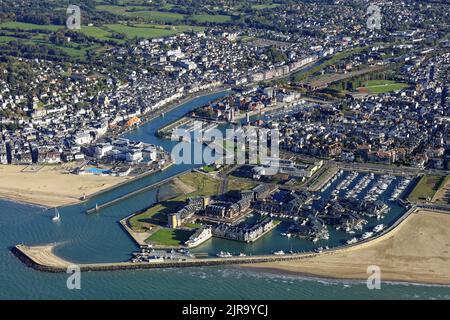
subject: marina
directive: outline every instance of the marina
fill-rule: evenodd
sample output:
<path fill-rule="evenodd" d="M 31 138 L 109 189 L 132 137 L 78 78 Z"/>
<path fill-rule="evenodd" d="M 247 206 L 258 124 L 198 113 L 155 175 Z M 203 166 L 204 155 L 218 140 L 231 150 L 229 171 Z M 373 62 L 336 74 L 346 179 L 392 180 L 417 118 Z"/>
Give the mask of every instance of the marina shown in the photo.
<path fill-rule="evenodd" d="M 264 237 L 250 245 L 243 242 L 231 241 L 227 239 L 215 237 L 203 242 L 192 241 L 195 245 L 191 250 L 193 254 L 198 253 L 205 253 L 212 257 L 216 255 L 218 251 L 242 253 L 248 255 L 270 254 L 275 251 L 311 252 L 320 247 L 335 247 L 340 246 L 348 240 L 352 238 L 354 233 L 349 233 L 342 229 L 338 230 L 328 225 L 322 236 L 302 237 L 295 236 L 289 229 L 291 222 L 296 220 L 294 216 L 284 213 L 268 212 L 264 210 L 260 213 L 281 218 L 281 222 L 268 230 L 264 230 Z M 105 214 L 125 202 L 132 199 L 142 199 L 142 205 L 148 205 L 147 195 L 153 196 L 172 178 L 195 167 L 194 165 L 178 165 L 170 167 L 164 171 L 144 178 L 119 187 L 91 199 L 83 206 L 93 208 L 95 213 Z M 331 169 L 328 180 L 310 200 L 307 194 L 301 210 L 318 210 L 328 201 L 338 194 L 354 189 L 358 181 L 366 177 L 363 173 Z M 167 113 L 162 117 L 156 118 L 137 129 L 126 134 L 125 138 L 136 141 L 141 141 L 163 147 L 168 151 L 176 143 L 156 136 L 157 129 L 173 121 L 180 112 L 188 112 L 194 105 L 184 105 L 177 109 Z M 376 223 L 377 219 L 368 219 L 367 223 L 358 226 L 357 230 L 360 236 L 365 232 L 370 231 L 377 224 L 383 223 L 388 226 L 393 224 L 404 212 L 405 208 L 395 203 L 389 203 L 389 214 Z M 379 194 L 384 201 L 393 191 L 389 184 L 384 192 Z M 356 194 L 357 198 L 364 195 L 363 184 L 359 184 L 360 192 Z M 370 179 L 378 180 L 382 176 L 376 175 L 369 175 Z M 201 103 L 207 100 L 207 96 L 197 99 Z M 213 98 L 228 93 L 224 92 L 212 95 Z M 388 179 L 394 180 L 399 178 L 392 176 Z M 139 202 L 133 201 L 139 207 Z M 132 206 L 127 210 L 134 210 Z M 125 189 L 130 191 L 120 191 Z"/>
<path fill-rule="evenodd" d="M 112 206 L 104 207 L 99 215 L 85 215 L 85 210 L 102 204 L 116 198 L 170 177 L 178 173 L 190 170 L 189 166 L 172 166 L 164 171 L 107 191 L 89 199 L 83 204 L 60 208 L 62 222 L 58 224 L 51 223 L 52 212 L 43 214 L 40 208 L 8 202 L 0 202 L 4 213 L 2 222 L 19 222 L 16 227 L 1 233 L 2 242 L 11 245 L 23 242 L 29 245 L 48 243 L 57 243 L 53 250 L 54 254 L 62 258 L 81 264 L 95 264 L 107 261 L 130 261 L 130 253 L 139 249 L 117 222 L 127 216 L 130 211 L 135 212 L 140 210 L 156 199 L 156 190 L 151 188 Z M 223 276 L 219 269 L 202 269 L 192 266 L 192 271 L 184 270 L 168 273 L 164 268 L 173 264 L 148 263 L 142 264 L 126 263 L 128 269 L 164 267 L 149 273 L 135 273 L 131 271 L 108 273 L 86 273 L 84 277 L 96 287 L 93 291 L 84 291 L 82 295 L 67 291 L 65 269 L 60 275 L 54 274 L 50 276 L 36 272 L 30 273 L 28 269 L 23 267 L 18 259 L 11 259 L 11 253 L 2 249 L 0 256 L 6 265 L 4 270 L 14 285 L 5 284 L 10 290 L 8 297 L 24 297 L 22 292 L 28 292 L 26 296 L 30 298 L 119 297 L 111 289 L 117 285 L 121 292 L 126 291 L 129 297 L 139 298 L 144 294 L 149 297 L 174 297 L 173 286 L 186 281 L 191 281 L 193 285 L 187 288 L 178 297 L 198 296 L 198 292 L 206 290 L 212 286 L 221 288 L 216 279 Z M 207 252 L 213 257 L 221 250 L 235 253 L 247 257 L 258 254 L 265 253 L 272 255 L 277 251 L 297 252 L 312 251 L 317 247 L 309 241 L 280 235 L 286 232 L 289 225 L 283 222 L 259 241 L 250 246 L 242 243 L 222 239 L 214 238 L 191 250 L 192 255 Z M 153 133 L 168 119 L 174 119 L 174 112 L 168 112 L 165 116 L 158 118 L 126 134 L 129 138 L 145 141 L 170 148 L 170 141 L 157 139 Z M 255 295 L 255 288 L 261 287 L 260 276 L 269 281 L 273 276 L 266 277 L 262 273 L 257 279 L 252 275 L 238 273 L 234 276 L 228 277 L 226 282 L 231 286 L 234 295 L 237 290 L 249 297 L 272 297 Z M 397 292 L 407 295 L 416 293 L 431 296 L 444 294 L 447 289 L 410 287 L 399 285 L 387 284 L 382 293 Z M 303 287 L 307 287 L 319 297 L 326 297 L 329 290 L 328 286 L 314 280 L 300 280 Z M 403 213 L 405 208 L 393 202 L 391 213 L 380 222 L 391 226 Z M 346 234 L 335 230 L 330 230 L 331 237 L 327 244 L 319 244 L 323 247 L 327 246 L 340 245 L 339 239 L 350 239 Z M 331 196 L 330 191 L 348 177 L 359 173 L 343 172 L 341 179 L 336 180 L 329 190 L 322 195 L 321 201 Z M 352 288 L 352 294 L 358 292 L 362 298 L 367 292 L 365 284 Z M 204 103 L 209 98 L 201 98 L 180 107 L 183 111 L 194 107 L 192 103 Z M 226 290 L 218 290 L 213 297 L 228 297 L 231 293 Z M 42 291 L 30 292 L 25 290 L 31 282 Z M 285 290 L 274 287 L 272 291 L 279 297 L 283 297 Z M 291 290 L 300 296 L 298 281 L 294 281 Z M 198 272 L 204 272 L 207 278 L 199 282 Z M 108 263 L 106 269 L 121 270 L 122 266 L 114 268 Z M 342 296 L 348 295 L 347 290 L 339 290 Z M 233 269 L 222 269 L 226 272 L 233 274 Z M 372 228 L 377 224 L 369 222 L 368 227 Z M 90 241 L 95 233 L 96 241 Z M 171 191 L 162 189 L 163 194 Z"/>

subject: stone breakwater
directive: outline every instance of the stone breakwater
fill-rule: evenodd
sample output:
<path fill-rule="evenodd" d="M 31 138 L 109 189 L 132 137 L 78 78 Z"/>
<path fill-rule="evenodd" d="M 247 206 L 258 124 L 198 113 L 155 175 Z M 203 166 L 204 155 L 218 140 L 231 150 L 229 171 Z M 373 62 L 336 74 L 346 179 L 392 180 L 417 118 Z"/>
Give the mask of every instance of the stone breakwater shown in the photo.
<path fill-rule="evenodd" d="M 27 265 L 39 271 L 57 273 L 66 272 L 69 266 L 77 265 L 81 271 L 104 271 L 127 270 L 143 269 L 162 268 L 185 267 L 210 266 L 219 265 L 232 265 L 270 262 L 294 260 L 298 260 L 315 257 L 319 255 L 335 254 L 344 251 L 367 247 L 382 240 L 393 232 L 403 222 L 413 213 L 417 211 L 417 207 L 412 207 L 399 219 L 391 226 L 377 236 L 359 242 L 355 244 L 332 248 L 319 253 L 312 252 L 308 253 L 277 255 L 265 255 L 223 258 L 219 258 L 189 259 L 182 261 L 146 262 L 139 263 L 125 262 L 108 263 L 86 264 L 75 264 L 60 258 L 56 256 L 53 252 L 54 245 L 30 247 L 22 244 L 17 245 L 11 248 L 12 253 L 16 255 L 19 259 Z"/>
<path fill-rule="evenodd" d="M 87 264 L 76 264 L 68 262 L 62 262 L 58 264 L 45 264 L 35 257 L 35 255 L 29 252 L 30 247 L 19 245 L 10 249 L 23 263 L 39 271 L 54 273 L 61 273 L 66 272 L 69 266 L 77 265 L 81 271 L 106 271 L 127 270 L 144 269 L 163 268 L 186 267 L 224 265 L 258 263 L 266 262 L 283 261 L 306 258 L 309 258 L 318 255 L 315 253 L 294 255 L 276 256 L 260 256 L 246 257 L 216 258 L 194 259 L 183 261 L 157 262 L 153 263 L 137 263 L 125 262 L 109 263 Z"/>

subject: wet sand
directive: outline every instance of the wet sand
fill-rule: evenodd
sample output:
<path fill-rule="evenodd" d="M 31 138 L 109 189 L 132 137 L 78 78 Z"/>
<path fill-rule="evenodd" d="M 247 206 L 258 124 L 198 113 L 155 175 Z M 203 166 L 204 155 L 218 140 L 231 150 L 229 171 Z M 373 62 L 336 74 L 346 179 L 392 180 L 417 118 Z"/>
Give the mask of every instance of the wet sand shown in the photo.
<path fill-rule="evenodd" d="M 324 254 L 299 260 L 270 262 L 241 266 L 246 268 L 282 273 L 337 279 L 345 279 L 364 280 L 368 278 L 367 268 L 371 265 L 376 265 L 380 267 L 382 280 L 432 284 L 441 284 L 450 285 L 450 214 L 427 211 L 420 211 L 412 214 L 394 230 L 379 240 L 370 241 L 366 244 L 328 254 Z"/>

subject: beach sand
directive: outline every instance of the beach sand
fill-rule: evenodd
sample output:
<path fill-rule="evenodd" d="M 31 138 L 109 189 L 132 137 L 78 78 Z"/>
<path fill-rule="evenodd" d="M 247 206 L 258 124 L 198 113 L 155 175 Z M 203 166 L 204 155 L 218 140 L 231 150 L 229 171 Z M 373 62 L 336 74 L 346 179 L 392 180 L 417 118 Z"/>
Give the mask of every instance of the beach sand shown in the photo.
<path fill-rule="evenodd" d="M 63 166 L 55 165 L 42 166 L 40 170 L 36 172 L 29 171 L 27 166 L 9 165 L 0 165 L 0 198 L 17 201 L 41 205 L 49 207 L 66 205 L 79 202 L 83 195 L 89 196 L 90 195 L 114 186 L 125 181 L 130 178 L 87 175 L 78 175 L 70 174 Z"/>
<path fill-rule="evenodd" d="M 378 265 L 381 269 L 381 279 L 388 281 L 401 281 L 405 282 L 450 285 L 450 214 L 438 213 L 427 211 L 419 211 L 410 216 L 393 231 L 381 239 L 372 241 L 365 245 L 358 246 L 333 253 L 299 260 L 273 262 L 248 265 L 242 265 L 242 267 L 273 272 L 339 279 L 361 279 L 365 280 L 368 278 L 367 269 L 369 265 Z"/>

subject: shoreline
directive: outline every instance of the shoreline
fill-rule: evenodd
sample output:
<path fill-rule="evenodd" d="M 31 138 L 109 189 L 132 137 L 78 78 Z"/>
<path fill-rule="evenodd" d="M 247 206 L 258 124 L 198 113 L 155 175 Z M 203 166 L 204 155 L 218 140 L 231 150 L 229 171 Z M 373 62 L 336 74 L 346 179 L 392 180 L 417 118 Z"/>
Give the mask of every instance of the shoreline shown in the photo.
<path fill-rule="evenodd" d="M 188 259 L 184 261 L 170 261 L 151 263 L 134 263 L 128 262 L 85 264 L 78 265 L 82 271 L 95 271 L 183 267 L 222 265 L 236 265 L 240 268 L 273 273 L 342 281 L 349 280 L 359 281 L 367 279 L 366 268 L 370 264 L 370 259 L 366 260 L 366 255 L 381 245 L 397 241 L 403 244 L 411 244 L 416 238 L 410 239 L 412 233 L 404 231 L 428 223 L 424 230 L 430 232 L 430 226 L 438 225 L 446 227 L 442 221 L 450 225 L 450 215 L 413 207 L 391 227 L 377 237 L 364 242 L 328 250 L 321 253 L 313 252 L 282 256 L 268 255 L 222 258 Z M 407 251 L 398 257 L 388 256 L 388 260 L 392 264 L 386 273 L 382 271 L 382 279 L 387 281 L 450 286 L 450 270 L 445 263 L 450 260 L 450 256 L 440 256 L 436 258 L 427 251 L 427 255 L 419 253 L 415 255 Z M 27 265 L 37 270 L 47 272 L 64 272 L 71 263 L 53 254 L 54 243 L 53 245 L 30 247 L 19 245 L 10 250 Z M 413 257 L 423 264 L 415 265 L 416 261 L 410 262 L 411 270 L 401 259 Z M 423 266 L 434 262 L 439 273 L 433 274 L 431 264 L 427 269 Z M 359 262 L 349 256 L 354 256 L 365 262 Z M 420 247 L 420 244 L 412 243 L 413 248 Z M 444 240 L 448 240 L 447 234 L 445 229 Z M 407 269 L 402 270 L 406 265 Z M 383 262 L 383 258 L 379 262 Z"/>
<path fill-rule="evenodd" d="M 362 246 L 355 246 L 340 250 L 328 255 L 322 255 L 302 260 L 286 262 L 275 262 L 241 266 L 242 268 L 257 271 L 297 276 L 302 276 L 343 281 L 348 280 L 368 280 L 367 266 L 374 265 L 380 267 L 382 281 L 436 285 L 450 286 L 450 255 L 447 249 L 450 243 L 450 235 L 447 231 L 450 224 L 450 217 L 448 212 L 441 212 L 417 207 L 417 210 L 389 233 L 379 239 L 374 239 Z"/>
<path fill-rule="evenodd" d="M 35 173 L 24 173 L 19 171 L 29 165 L 0 165 L 0 169 L 18 170 L 13 178 L 26 176 L 27 184 L 26 188 L 19 189 L 13 191 L 9 188 L 4 187 L 5 192 L 2 192 L 0 184 L 0 199 L 6 201 L 18 203 L 26 205 L 37 206 L 48 209 L 55 207 L 66 207 L 85 203 L 90 200 L 105 193 L 159 172 L 163 171 L 170 166 L 167 166 L 159 170 L 148 172 L 132 177 L 120 178 L 122 177 L 103 177 L 88 175 L 84 176 L 70 175 L 65 176 L 62 172 L 52 172 L 54 178 L 68 180 L 97 180 L 95 182 L 102 183 L 107 178 L 120 180 L 108 185 L 103 188 L 95 188 L 89 193 L 84 193 L 80 191 L 78 194 L 65 195 L 57 192 L 65 188 L 55 188 L 58 190 L 41 191 L 35 188 L 29 190 L 28 186 L 35 183 L 29 180 L 38 178 L 30 175 L 39 175 L 39 172 Z M 159 110 L 157 114 L 153 114 L 139 125 L 142 126 L 158 117 L 160 113 L 164 113 L 169 112 L 179 107 L 196 99 L 222 92 L 231 90 L 231 87 L 222 87 L 211 90 L 199 92 L 198 94 L 188 96 Z M 43 165 L 44 168 L 57 167 L 62 168 L 62 165 Z M 85 182 L 78 184 L 78 188 L 84 188 Z M 46 195 L 49 199 L 43 198 L 43 192 L 53 195 Z M 125 131 L 117 134 L 118 137 L 130 131 Z M 66 181 L 67 185 L 70 185 L 72 181 Z M 22 195 L 27 194 L 28 198 Z M 49 181 L 50 186 L 53 181 Z M 47 188 L 47 185 L 42 186 Z"/>
<path fill-rule="evenodd" d="M 257 267 L 250 265 L 238 265 L 234 267 L 238 270 L 254 272 L 260 273 L 264 273 L 269 275 L 293 277 L 303 279 L 309 281 L 326 281 L 335 283 L 350 284 L 366 284 L 367 278 L 363 278 L 359 279 L 355 278 L 343 278 L 333 277 L 329 275 L 327 276 L 322 276 L 311 273 L 302 273 L 293 271 L 283 270 L 275 268 L 265 267 Z M 409 281 L 404 281 L 395 279 L 391 280 L 387 279 L 383 280 L 381 286 L 384 284 L 410 285 L 414 286 L 435 287 L 446 287 L 450 288 L 450 283 L 413 282 Z"/>

